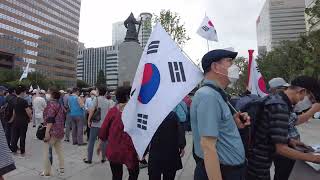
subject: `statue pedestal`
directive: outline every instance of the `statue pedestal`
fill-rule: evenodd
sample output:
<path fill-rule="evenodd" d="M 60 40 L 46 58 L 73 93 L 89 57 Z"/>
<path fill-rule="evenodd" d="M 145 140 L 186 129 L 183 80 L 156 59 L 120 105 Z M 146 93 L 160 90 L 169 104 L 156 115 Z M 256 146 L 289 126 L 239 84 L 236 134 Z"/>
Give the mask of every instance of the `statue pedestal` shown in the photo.
<path fill-rule="evenodd" d="M 118 86 L 130 85 L 131 86 L 134 79 L 135 74 L 140 61 L 140 60 L 143 50 L 140 44 L 136 42 L 132 41 L 130 42 L 125 42 L 121 43 L 119 47 L 118 64 Z"/>

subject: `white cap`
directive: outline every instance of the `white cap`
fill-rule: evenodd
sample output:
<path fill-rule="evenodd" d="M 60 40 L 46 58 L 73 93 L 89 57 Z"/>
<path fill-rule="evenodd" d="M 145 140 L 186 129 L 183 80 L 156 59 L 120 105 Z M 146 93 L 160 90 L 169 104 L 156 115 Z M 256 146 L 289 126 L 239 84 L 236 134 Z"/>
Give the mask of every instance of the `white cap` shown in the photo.
<path fill-rule="evenodd" d="M 38 93 L 38 91 L 39 90 L 35 89 L 31 92 L 34 94 Z"/>
<path fill-rule="evenodd" d="M 63 90 L 60 90 L 58 91 L 62 94 L 63 94 L 67 93 Z"/>
<path fill-rule="evenodd" d="M 45 94 L 47 92 L 44 90 L 40 90 L 41 95 L 42 94 Z"/>
<path fill-rule="evenodd" d="M 287 83 L 283 78 L 277 77 L 278 78 L 274 78 L 269 81 L 269 84 L 270 88 L 277 88 L 284 87 L 288 87 L 291 85 Z"/>

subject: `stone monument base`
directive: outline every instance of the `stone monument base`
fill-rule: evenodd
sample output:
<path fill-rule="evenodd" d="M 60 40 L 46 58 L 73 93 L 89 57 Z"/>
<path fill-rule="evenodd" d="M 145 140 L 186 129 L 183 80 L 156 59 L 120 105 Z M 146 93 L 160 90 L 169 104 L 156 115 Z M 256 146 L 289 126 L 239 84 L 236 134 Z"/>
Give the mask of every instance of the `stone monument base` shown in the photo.
<path fill-rule="evenodd" d="M 143 50 L 141 46 L 138 42 L 130 41 L 132 42 L 125 42 L 121 43 L 119 47 L 118 64 L 118 86 L 131 86 L 134 79 L 135 74 L 140 61 L 140 60 Z"/>

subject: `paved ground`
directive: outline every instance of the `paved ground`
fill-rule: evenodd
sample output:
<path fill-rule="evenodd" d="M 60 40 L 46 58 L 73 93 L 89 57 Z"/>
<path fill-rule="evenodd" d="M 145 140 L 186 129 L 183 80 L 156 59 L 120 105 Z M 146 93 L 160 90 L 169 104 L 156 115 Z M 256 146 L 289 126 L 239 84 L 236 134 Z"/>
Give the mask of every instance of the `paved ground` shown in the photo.
<path fill-rule="evenodd" d="M 62 178 L 56 174 L 49 179 L 56 180 L 66 179 L 71 180 L 107 180 L 112 178 L 108 162 L 101 164 L 96 156 L 94 156 L 94 163 L 91 165 L 84 164 L 82 160 L 85 156 L 86 152 L 86 147 L 82 147 L 74 146 L 69 143 L 63 143 L 65 159 L 65 174 Z M 35 128 L 29 128 L 27 139 L 27 145 L 26 150 L 27 154 L 25 158 L 14 157 L 16 162 L 17 169 L 9 174 L 5 178 L 8 180 L 33 180 L 44 179 L 38 175 L 42 170 L 43 163 L 42 142 L 38 140 L 34 140 L 33 136 L 35 132 Z M 193 173 L 195 165 L 191 152 L 192 136 L 187 133 L 187 144 L 185 157 L 183 159 L 184 169 L 178 172 L 176 178 L 178 180 L 193 180 Z M 299 127 L 304 142 L 311 144 L 320 144 L 320 120 L 314 120 Z M 147 180 L 147 170 L 143 169 L 140 173 L 139 180 Z M 314 173 L 318 180 L 320 179 L 320 173 L 317 173 L 307 166 L 301 165 L 308 171 Z M 54 165 L 53 170 L 57 169 L 57 160 L 54 153 Z M 124 170 L 124 179 L 127 179 L 128 175 L 126 170 Z M 294 177 L 292 177 L 291 180 L 301 180 Z M 295 174 L 301 174 L 300 172 Z M 304 180 L 310 180 L 305 178 Z"/>

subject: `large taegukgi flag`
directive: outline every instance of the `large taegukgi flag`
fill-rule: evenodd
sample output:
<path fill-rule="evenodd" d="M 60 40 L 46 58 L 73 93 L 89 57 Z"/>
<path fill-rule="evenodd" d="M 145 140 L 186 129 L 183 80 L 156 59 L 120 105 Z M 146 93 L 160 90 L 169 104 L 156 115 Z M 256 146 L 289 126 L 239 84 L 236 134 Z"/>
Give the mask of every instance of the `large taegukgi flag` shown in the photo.
<path fill-rule="evenodd" d="M 124 125 L 124 129 L 130 136 L 137 152 L 140 158 L 144 155 L 143 154 L 157 129 L 165 118 L 186 95 L 203 79 L 203 75 L 199 68 L 190 61 L 159 23 L 157 23 L 151 35 L 140 60 L 133 83 L 131 93 L 131 97 L 122 114 L 122 118 Z"/>
<path fill-rule="evenodd" d="M 267 95 L 266 86 L 264 79 L 260 71 L 256 61 L 253 57 L 253 50 L 249 50 L 249 64 L 248 69 L 249 67 L 248 76 L 248 89 L 251 93 L 252 94 L 259 95 L 257 96 L 263 97 Z"/>

